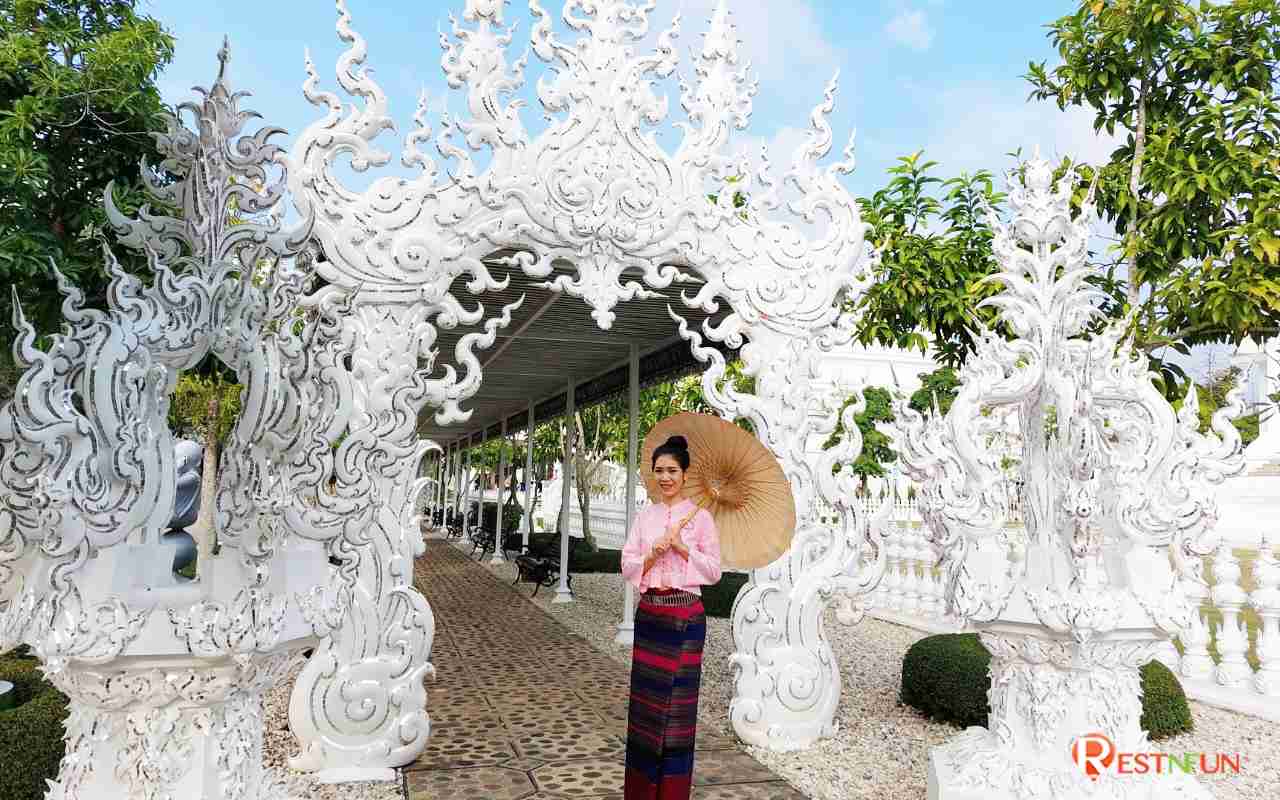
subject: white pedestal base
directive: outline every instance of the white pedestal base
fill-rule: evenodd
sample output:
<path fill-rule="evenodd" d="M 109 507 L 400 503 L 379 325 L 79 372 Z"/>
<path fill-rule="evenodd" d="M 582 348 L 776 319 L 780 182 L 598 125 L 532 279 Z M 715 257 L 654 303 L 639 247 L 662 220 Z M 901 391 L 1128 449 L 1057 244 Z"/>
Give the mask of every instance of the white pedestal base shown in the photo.
<path fill-rule="evenodd" d="M 927 793 L 928 800 L 1213 800 L 1213 795 L 1192 776 L 1177 772 L 1163 775 L 1104 775 L 1095 782 L 1067 758 L 1038 760 L 1003 750 L 995 736 L 984 728 L 970 728 L 949 742 L 931 750 L 929 759 Z"/>
<path fill-rule="evenodd" d="M 281 680 L 295 662 L 293 654 L 302 643 L 293 643 L 278 653 L 249 655 L 245 660 L 178 658 L 127 661 L 123 668 L 70 668 L 51 676 L 55 685 L 70 697 L 70 715 L 67 721 L 67 752 L 56 781 L 51 781 L 47 800 L 134 800 L 138 798 L 180 798 L 194 800 L 285 800 L 290 797 L 278 774 L 264 768 L 262 750 L 264 728 L 263 703 L 264 693 Z"/>
<path fill-rule="evenodd" d="M 555 604 L 560 604 L 572 602 L 574 600 L 572 592 L 566 588 L 558 587 L 554 598 L 552 602 Z"/>
<path fill-rule="evenodd" d="M 617 632 L 613 641 L 619 645 L 630 647 L 634 645 L 634 624 L 620 623 L 617 627 Z"/>
<path fill-rule="evenodd" d="M 398 780 L 398 775 L 395 769 L 387 768 L 366 768 L 349 767 L 324 769 L 314 774 L 314 779 L 320 784 L 340 784 L 360 782 L 392 782 Z"/>

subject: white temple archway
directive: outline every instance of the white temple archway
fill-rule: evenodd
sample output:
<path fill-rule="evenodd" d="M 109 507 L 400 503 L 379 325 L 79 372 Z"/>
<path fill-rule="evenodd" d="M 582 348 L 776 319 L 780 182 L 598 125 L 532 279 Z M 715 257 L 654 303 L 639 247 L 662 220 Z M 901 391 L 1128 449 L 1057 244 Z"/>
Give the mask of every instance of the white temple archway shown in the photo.
<path fill-rule="evenodd" d="M 820 623 L 822 609 L 837 596 L 847 600 L 845 619 L 856 619 L 854 598 L 875 586 L 883 557 L 858 570 L 865 539 L 846 500 L 853 492 L 831 465 L 852 462 L 861 447 L 848 409 L 850 438 L 815 463 L 805 451 L 809 440 L 832 432 L 844 393 L 817 388 L 817 355 L 852 339 L 853 320 L 837 301 L 861 290 L 873 264 L 856 202 L 839 179 L 853 168 L 852 142 L 829 167 L 818 164 L 830 151 L 834 80 L 813 114 L 809 136 L 782 177 L 724 154 L 730 129 L 746 127 L 756 87 L 742 65 L 725 1 L 717 5 L 691 82 L 681 82 L 680 103 L 689 118 L 674 154 L 661 149 L 650 131 L 667 113 L 667 99 L 653 94 L 652 83 L 675 73 L 679 20 L 658 36 L 654 53 L 632 52 L 647 35 L 654 2 L 568 0 L 563 17 L 575 40 L 561 40 L 539 0 L 530 0 L 532 52 L 558 70 L 536 90 L 552 121 L 536 138 L 525 130 L 513 92 L 523 84 L 526 57 L 511 63 L 501 0 L 466 0 L 461 21 L 441 37 L 448 83 L 466 93 L 467 119 L 444 119 L 437 134 L 430 129 L 422 101 L 400 158 L 417 177 L 377 179 L 365 192 L 346 188 L 333 164 L 341 157 L 360 170 L 386 164 L 392 156 L 373 142 L 391 124 L 386 95 L 363 66 L 368 51 L 340 0 L 338 34 L 350 46 L 338 61 L 338 83 L 359 103 L 349 108 L 325 90 L 309 61 L 306 95 L 327 113 L 303 133 L 289 157 L 290 190 L 298 210 L 310 218 L 327 259 L 317 265 L 331 292 L 352 297 L 351 335 L 367 371 L 360 383 L 386 393 L 362 401 L 394 420 L 411 420 L 424 405 L 434 408 L 439 425 L 485 423 L 462 405 L 481 396 L 483 369 L 476 354 L 531 313 L 524 295 L 504 300 L 500 315 L 486 321 L 482 305 L 467 311 L 457 287 L 482 296 L 528 280 L 584 301 L 602 331 L 614 326 L 619 307 L 696 278 L 697 290 L 680 293 L 683 307 L 707 313 L 728 307 L 716 324 L 680 330 L 695 354 L 709 365 L 702 381 L 708 398 L 725 417 L 747 417 L 791 477 L 800 516 L 791 553 L 753 575 L 734 609 L 737 680 L 731 715 L 737 734 L 750 743 L 776 749 L 803 748 L 830 733 L 841 681 Z M 342 778 L 373 776 L 405 761 L 426 741 L 427 725 L 412 664 L 426 663 L 429 637 L 414 638 L 410 653 L 390 632 L 416 629 L 430 612 L 403 598 L 393 610 L 358 586 L 352 616 L 303 675 L 295 692 L 292 719 L 305 751 L 297 763 Z M 414 470 L 395 468 L 391 457 L 371 480 L 382 507 L 374 523 L 387 547 L 362 550 L 359 582 L 415 597 L 404 566 L 420 547 L 416 527 L 398 534 L 412 499 Z M 725 358 L 707 342 L 738 348 L 757 391 L 749 396 L 720 385 Z M 485 326 L 451 341 L 456 359 L 424 393 L 418 358 L 434 361 L 439 347 L 460 324 Z M 729 190 L 708 203 L 707 187 L 728 176 L 742 176 L 749 205 L 739 210 Z M 359 707 L 339 700 L 391 666 L 395 676 Z M 386 432 L 388 455 L 413 453 L 414 431 L 405 423 Z M 432 139 L 450 165 L 446 175 L 421 146 Z M 818 521 L 819 503 L 835 509 L 841 522 L 833 528 Z M 478 169 L 468 150 L 488 150 L 487 168 Z M 367 705 L 379 708 L 381 724 L 370 726 Z M 799 198 L 782 202 L 784 184 Z"/>
<path fill-rule="evenodd" d="M 434 632 L 431 608 L 413 585 L 413 559 L 423 551 L 416 499 L 432 485 L 418 465 L 432 447 L 417 430 L 424 408 L 442 425 L 483 425 L 481 355 L 535 310 L 513 296 L 493 312 L 462 302 L 526 282 L 585 302 L 598 328 L 608 332 L 627 308 L 647 303 L 705 324 L 677 326 L 684 343 L 706 365 L 705 394 L 725 417 L 747 418 L 790 476 L 800 512 L 792 551 L 752 576 L 733 609 L 738 676 L 730 718 L 746 742 L 777 749 L 806 747 L 831 730 L 841 680 L 821 626 L 822 610 L 839 598 L 848 622 L 883 570 L 882 552 L 861 566 L 868 541 L 849 501 L 853 488 L 832 467 L 857 458 L 856 405 L 843 412 L 848 439 L 814 462 L 806 443 L 833 430 L 846 391 L 819 381 L 818 355 L 852 339 L 853 320 L 837 302 L 859 291 L 874 265 L 854 199 L 840 184 L 853 152 L 827 167 L 834 82 L 813 115 L 810 135 L 781 179 L 723 155 L 729 128 L 746 126 L 755 89 L 740 64 L 725 2 L 717 7 L 691 82 L 680 87 L 688 122 L 674 154 L 659 149 L 649 130 L 667 111 L 649 80 L 674 74 L 676 26 L 658 36 L 656 52 L 634 55 L 655 2 L 568 0 L 564 18 L 577 40 L 562 42 L 536 0 L 531 48 L 560 71 L 537 90 L 554 121 L 536 138 L 525 133 L 512 95 L 526 64 L 506 61 L 501 0 L 468 0 L 443 59 L 451 84 L 465 89 L 470 118 L 444 121 L 435 144 L 452 166 L 445 176 L 419 146 L 432 137 L 421 109 L 401 157 L 419 176 L 381 179 L 362 192 L 343 187 L 333 163 L 339 157 L 364 170 L 390 160 L 373 142 L 390 124 L 382 91 L 362 68 L 366 49 L 339 1 L 339 83 L 360 102 L 349 112 L 311 70 L 305 93 L 328 112 L 286 154 L 270 141 L 280 130 L 266 126 L 252 133 L 226 74 L 226 49 L 214 84 L 157 138 L 175 181 L 150 187 L 165 208 L 127 217 L 104 199 L 120 243 L 147 253 L 156 279 L 148 286 L 108 262 L 114 278 L 105 312 L 87 309 L 65 281 L 67 325 L 46 354 L 19 316 L 22 388 L 0 414 L 0 650 L 25 642 L 71 701 L 67 752 L 52 797 L 192 796 L 212 791 L 231 800 L 278 798 L 284 789 L 262 765 L 262 698 L 318 640 L 293 693 L 289 717 L 303 748 L 293 763 L 331 781 L 387 778 L 422 752 L 430 732 L 424 684 Z M 242 411 L 223 455 L 212 522 L 221 548 L 191 585 L 176 585 L 157 540 L 172 511 L 175 469 L 165 410 L 178 376 L 210 353 L 235 370 L 242 386 Z M 726 349 L 738 351 L 757 388 L 748 395 L 722 385 Z M 708 203 L 707 187 L 738 174 L 751 201 L 739 209 L 729 191 Z M 302 215 L 296 226 L 271 213 L 288 194 Z M 491 150 L 486 170 L 476 169 L 467 147 Z M 835 526 L 818 519 L 822 506 L 835 510 Z M 312 264 L 309 241 L 324 251 Z M 784 182 L 798 199 L 783 203 Z"/>

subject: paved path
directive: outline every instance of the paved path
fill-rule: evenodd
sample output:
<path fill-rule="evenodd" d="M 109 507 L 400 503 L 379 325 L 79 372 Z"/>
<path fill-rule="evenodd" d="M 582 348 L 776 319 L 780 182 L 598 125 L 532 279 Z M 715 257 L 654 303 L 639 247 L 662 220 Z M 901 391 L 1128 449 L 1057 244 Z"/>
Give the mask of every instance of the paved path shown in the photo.
<path fill-rule="evenodd" d="M 563 798 L 622 800 L 629 669 L 598 651 L 447 542 L 427 540 L 427 554 L 416 563 L 416 581 L 435 611 L 436 635 L 431 656 L 438 678 L 428 686 L 428 707 L 433 730 L 425 753 L 405 769 L 409 800 L 545 800 Z M 803 796 L 725 738 L 699 734 L 695 764 L 694 800 L 803 800 Z"/>

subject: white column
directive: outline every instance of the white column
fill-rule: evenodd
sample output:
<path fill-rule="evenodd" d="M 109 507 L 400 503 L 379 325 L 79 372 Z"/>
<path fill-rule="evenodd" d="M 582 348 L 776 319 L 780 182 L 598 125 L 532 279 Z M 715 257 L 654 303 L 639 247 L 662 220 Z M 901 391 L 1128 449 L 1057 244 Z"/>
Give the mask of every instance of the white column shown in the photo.
<path fill-rule="evenodd" d="M 626 494 L 626 531 L 629 538 L 635 514 L 636 483 L 638 451 L 639 362 L 639 351 L 636 343 L 631 343 L 630 350 L 628 404 L 628 436 Z M 634 631 L 635 589 L 629 581 L 624 583 L 624 598 L 623 619 L 617 627 L 617 633 L 614 640 L 618 645 L 632 646 Z"/>
<path fill-rule="evenodd" d="M 560 529 L 561 535 L 559 584 L 552 603 L 563 603 L 572 602 L 573 598 L 568 585 L 569 553 L 569 514 L 571 499 L 571 487 L 576 434 L 575 421 L 574 382 L 571 377 L 568 382 L 565 417 L 566 421 L 563 454 L 562 505 L 560 515 Z"/>
<path fill-rule="evenodd" d="M 489 482 L 489 475 L 482 464 L 477 471 L 479 474 L 479 495 L 478 516 L 477 521 L 479 534 L 483 532 L 483 524 L 485 516 L 485 505 L 487 493 L 487 486 Z M 480 448 L 487 444 L 487 429 L 482 429 L 480 439 Z M 479 555 L 483 558 L 483 552 Z"/>
<path fill-rule="evenodd" d="M 468 437 L 465 455 L 465 464 L 460 478 L 461 484 L 461 495 L 462 499 L 461 510 L 463 517 L 463 538 L 470 538 L 471 532 L 468 517 L 471 489 L 472 455 L 470 438 Z"/>
<path fill-rule="evenodd" d="M 432 528 L 436 529 L 435 520 L 436 512 L 443 513 L 445 502 L 448 448 L 447 446 L 437 454 L 436 473 L 436 482 L 431 513 Z"/>
<path fill-rule="evenodd" d="M 528 409 L 526 440 L 525 493 L 525 510 L 523 526 L 522 547 L 522 553 L 527 552 L 532 529 L 532 521 L 534 493 L 533 466 L 533 446 L 535 418 L 534 414 L 535 410 L 534 403 L 530 402 Z"/>
<path fill-rule="evenodd" d="M 462 503 L 462 442 L 453 442 L 453 449 L 453 497 L 453 513 L 457 513 Z"/>
<path fill-rule="evenodd" d="M 497 502 L 495 522 L 495 539 L 493 556 L 490 561 L 491 564 L 501 564 L 505 562 L 502 552 L 503 536 L 503 516 L 504 500 L 503 496 L 506 478 L 506 467 L 507 423 L 505 417 L 501 423 L 501 431 L 499 445 L 499 459 L 497 475 Z"/>
<path fill-rule="evenodd" d="M 454 442 L 449 449 L 449 459 L 445 464 L 444 495 L 444 505 L 445 513 L 448 513 L 449 505 L 449 486 L 452 486 L 458 475 L 458 443 Z M 455 491 L 452 498 L 457 499 L 458 495 Z"/>

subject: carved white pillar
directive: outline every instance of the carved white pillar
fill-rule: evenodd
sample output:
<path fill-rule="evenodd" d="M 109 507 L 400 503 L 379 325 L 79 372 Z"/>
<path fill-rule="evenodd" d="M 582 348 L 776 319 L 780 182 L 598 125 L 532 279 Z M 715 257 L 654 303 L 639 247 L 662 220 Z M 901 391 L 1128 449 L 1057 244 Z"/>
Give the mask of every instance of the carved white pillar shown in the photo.
<path fill-rule="evenodd" d="M 569 534 L 570 528 L 571 488 L 573 477 L 573 464 L 576 450 L 575 401 L 575 381 L 570 377 L 567 387 L 565 426 L 561 516 L 560 517 L 561 540 L 560 547 L 560 566 L 559 581 L 553 603 L 562 603 L 573 602 L 573 597 L 568 585 L 569 556 L 570 550 Z"/>
<path fill-rule="evenodd" d="M 490 563 L 495 565 L 505 563 L 502 551 L 503 539 L 503 495 L 507 478 L 506 469 L 507 423 L 505 417 L 501 423 L 501 431 L 499 443 L 499 460 L 497 470 L 497 484 L 494 551 Z"/>
<path fill-rule="evenodd" d="M 396 780 L 395 768 L 413 761 L 425 747 L 429 731 L 424 680 L 433 671 L 428 659 L 434 634 L 433 614 L 413 582 L 413 560 L 424 552 L 423 534 L 411 522 L 416 493 L 426 487 L 416 479 L 417 465 L 428 445 L 417 437 L 416 424 L 421 405 L 415 407 L 412 388 L 418 378 L 418 357 L 434 340 L 434 329 L 424 321 L 424 308 L 377 303 L 359 304 L 345 321 L 352 333 L 351 373 L 357 411 L 350 424 L 352 447 L 364 447 L 362 496 L 373 498 L 373 513 L 359 532 L 360 545 L 340 552 L 346 570 L 354 573 L 349 606 L 340 626 L 317 649 L 296 682 L 290 705 L 290 723 L 301 751 L 289 764 L 296 769 L 316 772 L 320 783 Z M 373 457 L 394 452 L 398 458 Z"/>
<path fill-rule="evenodd" d="M 312 315 L 297 314 L 314 263 L 303 247 L 310 220 L 289 231 L 275 215 L 253 213 L 233 222 L 229 210 L 265 211 L 283 196 L 285 182 L 270 125 L 245 135 L 242 124 L 256 117 L 227 82 L 229 49 L 223 46 L 217 80 L 193 103 L 184 103 L 154 140 L 177 180 L 145 186 L 159 208 L 137 220 L 124 216 L 108 192 L 103 208 L 113 240 L 148 255 L 155 281 L 139 282 L 106 253 L 103 268 L 114 279 L 104 309 L 85 309 L 81 290 L 59 273 L 66 323 L 39 348 L 15 290 L 14 365 L 22 372 L 19 397 L 0 406 L 0 509 L 0 653 L 25 643 L 52 684 L 68 696 L 64 758 L 46 786 L 48 800 L 121 800 L 154 799 L 283 800 L 287 790 L 263 761 L 264 695 L 281 681 L 302 650 L 317 643 L 317 617 L 333 613 L 335 605 L 305 602 L 304 592 L 330 579 L 324 546 L 340 535 L 337 525 L 300 536 L 286 521 L 305 507 L 334 463 L 331 449 L 309 447 L 345 420 L 344 377 L 335 365 L 332 306 Z M 210 458 L 198 524 L 218 534 L 220 553 L 202 552 L 196 580 L 176 582 L 173 549 L 161 541 L 174 513 L 177 471 L 173 439 L 165 415 L 177 379 L 208 356 L 234 371 L 245 398 L 217 463 Z M 233 263 L 264 265 L 265 287 Z"/>
<path fill-rule="evenodd" d="M 634 342 L 630 344 L 628 399 L 628 439 L 625 505 L 625 527 L 623 533 L 624 541 L 629 537 L 635 514 L 637 485 L 639 382 L 640 375 L 638 346 Z M 632 646 L 634 642 L 635 589 L 629 581 L 624 581 L 623 617 L 614 640 L 619 645 Z"/>
<path fill-rule="evenodd" d="M 1200 434 L 1194 390 L 1177 413 L 1149 380 L 1149 367 L 1119 323 L 1090 331 L 1099 301 L 1088 280 L 1097 272 L 1087 259 L 1092 217 L 1091 198 L 1078 216 L 1073 213 L 1074 174 L 1053 180 L 1054 166 L 1036 157 L 1027 163 L 1008 193 L 1011 221 L 992 220 L 1001 294 L 992 300 L 1013 340 L 985 329 L 961 373 L 961 389 L 946 416 L 923 418 L 900 399 L 892 443 L 906 472 L 922 486 L 921 510 L 942 553 L 951 605 L 960 622 L 973 624 L 992 656 L 989 725 L 970 728 L 929 753 L 928 800 L 962 800 L 1211 798 L 1209 791 L 1190 774 L 1125 771 L 1115 754 L 1151 752 L 1141 724 L 1140 668 L 1161 653 L 1168 636 L 1184 630 L 1197 611 L 1180 584 L 1196 582 L 1197 558 L 1215 545 L 1216 485 L 1242 468 L 1239 435 L 1229 420 L 1243 408 L 1236 393 L 1214 418 L 1212 435 Z M 1010 505 L 1001 488 L 1003 453 L 986 445 L 1006 414 L 1019 425 L 1022 528 L 1009 527 Z M 1238 579 L 1238 567 L 1226 546 L 1214 560 L 1219 579 L 1229 587 Z M 1243 599 L 1226 588 L 1214 597 L 1230 607 L 1233 627 Z M 1243 647 L 1226 632 L 1227 650 L 1242 662 Z"/>
<path fill-rule="evenodd" d="M 834 475 L 834 465 L 853 463 L 861 444 L 852 434 L 814 459 L 806 447 L 814 437 L 826 437 L 834 430 L 841 403 L 850 393 L 849 387 L 822 388 L 819 354 L 838 333 L 822 329 L 802 338 L 780 325 L 763 322 L 752 327 L 741 351 L 745 373 L 755 378 L 754 394 L 743 393 L 724 380 L 725 364 L 720 352 L 701 346 L 701 336 L 682 324 L 681 331 L 699 359 L 712 363 L 701 380 L 707 400 L 727 419 L 748 418 L 762 442 L 776 455 L 792 485 L 798 522 L 790 549 L 772 564 L 752 571 L 733 607 L 735 690 L 729 714 L 736 733 L 747 743 L 780 751 L 803 749 L 834 733 L 834 716 L 841 690 L 839 670 L 821 621 L 827 604 L 839 600 L 840 620 L 849 625 L 861 618 L 855 600 L 871 592 L 884 568 L 883 553 L 867 561 L 862 558 L 869 534 L 858 518 L 851 476 L 846 469 Z M 852 417 L 861 409 L 852 405 L 844 415 L 845 431 L 857 431 Z M 827 521 L 824 506 L 833 510 L 836 519 Z"/>
<path fill-rule="evenodd" d="M 522 526 L 522 554 L 528 551 L 529 541 L 533 528 L 533 506 L 535 494 L 535 485 L 533 471 L 534 436 L 535 422 L 535 404 L 531 401 L 528 407 L 526 438 L 526 456 L 524 480 L 525 489 L 524 496 L 524 516 Z"/>

